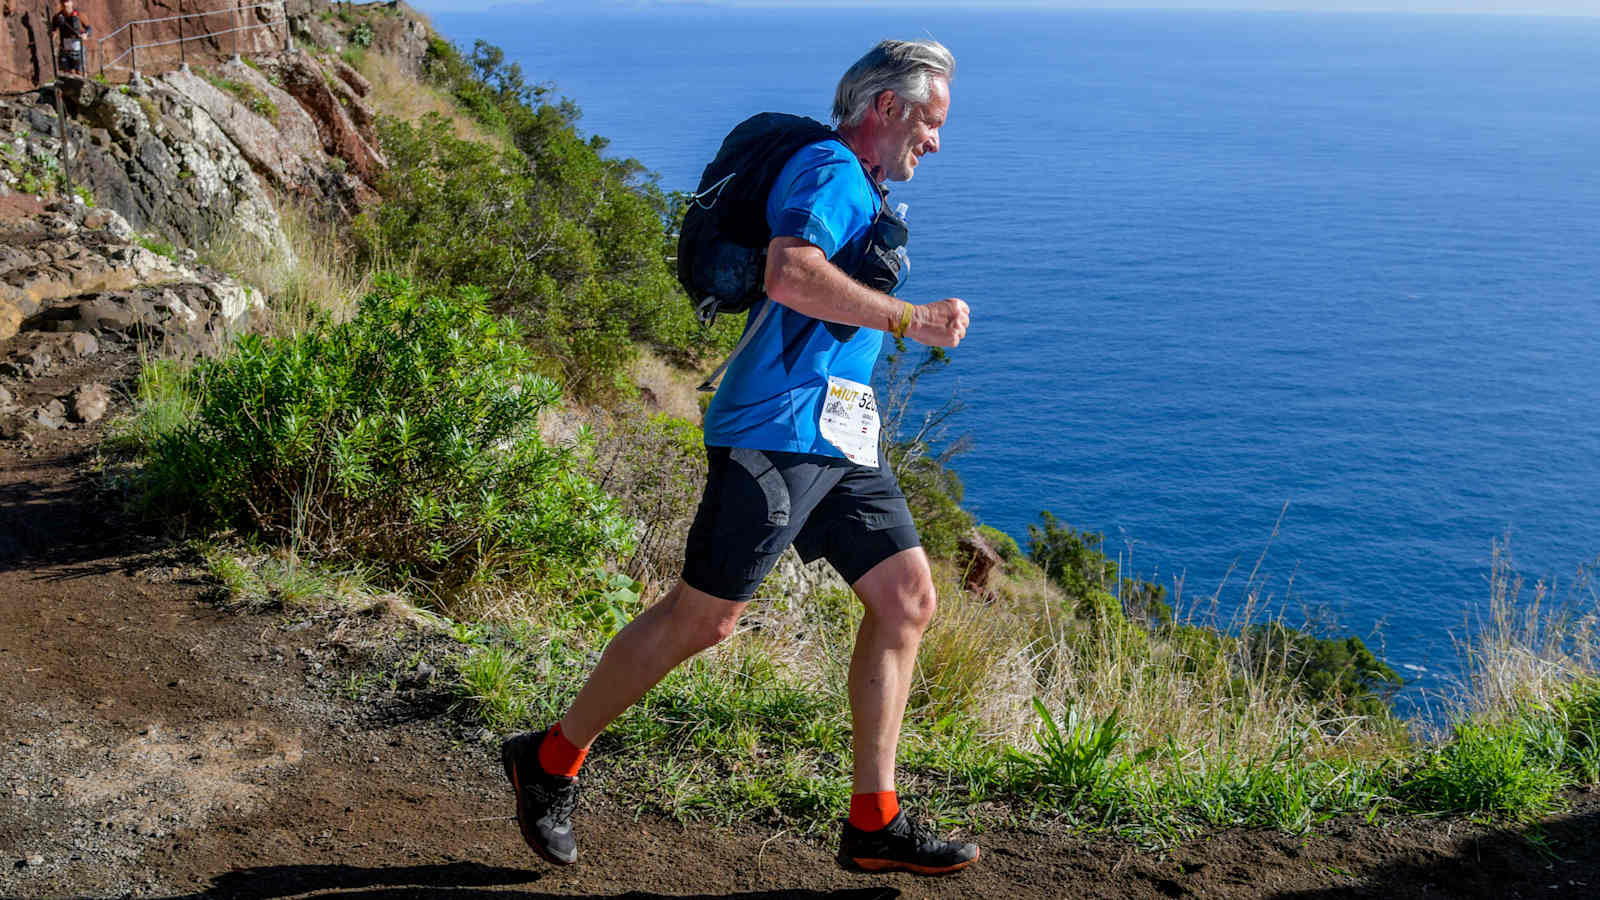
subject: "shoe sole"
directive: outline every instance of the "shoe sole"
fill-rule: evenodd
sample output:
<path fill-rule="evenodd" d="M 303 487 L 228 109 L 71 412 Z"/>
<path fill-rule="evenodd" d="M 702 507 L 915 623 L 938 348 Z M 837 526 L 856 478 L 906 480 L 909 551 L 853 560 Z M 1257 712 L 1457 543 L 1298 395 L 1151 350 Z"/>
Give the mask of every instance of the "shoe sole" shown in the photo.
<path fill-rule="evenodd" d="M 553 865 L 562 866 L 570 865 L 576 862 L 576 858 L 565 860 L 556 857 L 539 844 L 530 833 L 522 812 L 520 798 L 521 793 L 520 782 L 510 755 L 510 739 L 501 746 L 502 762 L 505 774 L 513 789 L 513 798 L 519 830 L 526 844 L 540 857 Z"/>
<path fill-rule="evenodd" d="M 874 872 L 903 871 L 920 875 L 942 875 L 957 872 L 977 861 L 981 855 L 981 850 L 976 852 L 972 858 L 953 865 L 940 867 L 922 865 L 896 860 L 865 858 L 846 858 L 849 864 L 863 871 Z"/>

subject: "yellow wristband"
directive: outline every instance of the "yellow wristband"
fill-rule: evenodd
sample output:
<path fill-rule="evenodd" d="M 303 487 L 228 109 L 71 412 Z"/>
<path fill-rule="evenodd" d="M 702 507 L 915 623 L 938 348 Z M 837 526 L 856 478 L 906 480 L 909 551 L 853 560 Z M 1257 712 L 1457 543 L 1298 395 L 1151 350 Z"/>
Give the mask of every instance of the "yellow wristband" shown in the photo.
<path fill-rule="evenodd" d="M 901 301 L 903 304 L 898 323 L 891 333 L 898 339 L 903 339 L 908 328 L 912 320 L 914 309 L 913 305 L 908 302 Z"/>

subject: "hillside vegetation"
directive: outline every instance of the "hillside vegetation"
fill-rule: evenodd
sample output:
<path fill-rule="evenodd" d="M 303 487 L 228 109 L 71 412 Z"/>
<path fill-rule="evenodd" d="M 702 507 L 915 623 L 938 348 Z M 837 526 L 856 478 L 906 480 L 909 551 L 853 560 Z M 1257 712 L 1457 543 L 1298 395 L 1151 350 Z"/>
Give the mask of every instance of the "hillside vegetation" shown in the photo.
<path fill-rule="evenodd" d="M 460 710 L 498 732 L 541 726 L 561 711 L 607 640 L 673 578 L 704 468 L 697 422 L 646 406 L 637 380 L 641 359 L 667 360 L 681 383 L 728 345 L 732 326 L 706 333 L 694 320 L 669 270 L 675 207 L 638 162 L 607 157 L 603 138 L 582 136 L 578 107 L 534 83 L 483 41 L 467 54 L 435 37 L 419 74 L 373 53 L 351 52 L 390 108 L 378 129 L 389 166 L 376 203 L 344 232 L 309 223 L 297 232 L 296 276 L 215 250 L 212 256 L 273 296 L 277 324 L 210 362 L 148 366 L 134 413 L 118 430 L 118 449 L 135 462 L 131 489 L 142 508 L 202 534 L 210 565 L 239 604 L 336 613 L 385 597 L 396 627 L 437 634 Z M 1212 827 L 1247 824 L 1303 831 L 1332 816 L 1460 813 L 1522 821 L 1558 806 L 1564 788 L 1600 782 L 1600 653 L 1592 583 L 1524 588 L 1503 559 L 1485 603 L 1492 613 L 1462 646 L 1467 678 L 1442 730 L 1396 719 L 1388 704 L 1401 679 L 1357 638 L 1326 638 L 1256 615 L 1271 604 L 1254 579 L 1242 589 L 1237 620 L 1223 623 L 1175 610 L 1163 587 L 1120 572 L 1094 535 L 1042 513 L 1023 542 L 974 522 L 950 464 L 961 444 L 937 436 L 943 413 L 920 419 L 905 401 L 923 373 L 947 361 L 902 348 L 889 375 L 890 451 L 932 554 L 942 604 L 921 654 L 905 730 L 902 789 L 947 825 L 1030 820 L 1102 825 L 1153 843 Z M 816 831 L 830 825 L 850 794 L 845 667 L 860 611 L 844 586 L 789 570 L 771 579 L 736 636 L 677 670 L 601 739 L 591 770 L 624 803 L 684 817 L 769 820 Z M 967 585 L 972 534 L 994 547 L 1002 563 L 985 585 Z M 354 694 L 382 692 L 381 678 L 352 680 Z"/>

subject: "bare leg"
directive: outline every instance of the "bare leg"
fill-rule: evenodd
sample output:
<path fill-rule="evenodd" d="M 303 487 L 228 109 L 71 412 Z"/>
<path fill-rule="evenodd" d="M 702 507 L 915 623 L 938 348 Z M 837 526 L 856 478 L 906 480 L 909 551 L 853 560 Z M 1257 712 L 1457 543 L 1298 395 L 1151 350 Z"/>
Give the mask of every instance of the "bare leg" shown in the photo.
<path fill-rule="evenodd" d="M 561 734 L 578 747 L 587 747 L 618 716 L 629 708 L 679 664 L 730 635 L 747 603 L 727 601 L 694 589 L 681 581 L 661 600 L 646 609 L 614 637 L 561 722 Z"/>
<path fill-rule="evenodd" d="M 923 633 L 932 617 L 937 602 L 927 559 L 921 547 L 903 551 L 878 564 L 851 586 L 866 608 L 853 652 L 849 676 L 849 696 L 853 719 L 854 793 L 893 791 L 897 745 L 917 653 Z"/>

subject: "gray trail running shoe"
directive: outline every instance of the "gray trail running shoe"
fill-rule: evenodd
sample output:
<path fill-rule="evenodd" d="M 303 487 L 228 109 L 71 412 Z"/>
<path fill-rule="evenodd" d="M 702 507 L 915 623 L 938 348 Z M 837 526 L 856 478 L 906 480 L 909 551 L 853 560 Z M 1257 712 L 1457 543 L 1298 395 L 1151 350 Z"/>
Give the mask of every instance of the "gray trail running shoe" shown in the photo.
<path fill-rule="evenodd" d="M 845 821 L 838 858 L 841 867 L 871 872 L 888 871 L 903 871 L 924 875 L 940 875 L 956 872 L 978 859 L 980 852 L 976 844 L 941 839 L 927 826 L 913 820 L 903 810 L 884 828 L 878 831 L 861 831 Z"/>
<path fill-rule="evenodd" d="M 538 750 L 547 730 L 517 735 L 502 742 L 501 755 L 504 769 L 515 795 L 517 819 L 524 840 L 539 856 L 556 865 L 569 865 L 577 860 L 577 848 L 571 822 L 580 794 L 580 779 L 546 773 L 539 763 Z"/>

